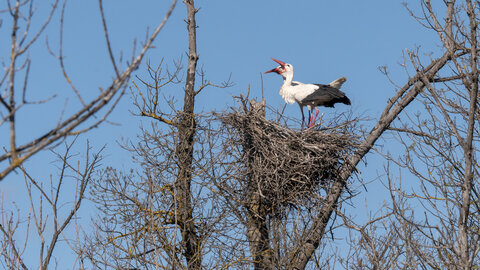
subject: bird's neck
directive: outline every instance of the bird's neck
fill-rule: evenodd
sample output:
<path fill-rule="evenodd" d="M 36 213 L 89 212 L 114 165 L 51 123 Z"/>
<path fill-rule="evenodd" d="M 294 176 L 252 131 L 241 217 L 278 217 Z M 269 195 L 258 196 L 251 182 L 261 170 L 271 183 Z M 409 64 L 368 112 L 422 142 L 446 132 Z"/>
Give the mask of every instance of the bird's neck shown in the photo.
<path fill-rule="evenodd" d="M 284 80 L 284 85 L 291 85 L 291 84 L 293 80 L 293 72 L 286 72 L 282 74 L 282 76 Z"/>

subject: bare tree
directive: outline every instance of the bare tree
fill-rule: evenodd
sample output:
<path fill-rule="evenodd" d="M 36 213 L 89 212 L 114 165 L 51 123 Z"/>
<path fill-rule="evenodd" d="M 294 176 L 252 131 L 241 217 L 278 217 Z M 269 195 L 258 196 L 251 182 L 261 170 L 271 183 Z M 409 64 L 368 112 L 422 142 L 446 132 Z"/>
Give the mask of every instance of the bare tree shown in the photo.
<path fill-rule="evenodd" d="M 183 67 L 178 62 L 174 71 L 164 70 L 161 63 L 157 68 L 147 65 L 152 82 L 139 78 L 140 86 L 134 83 L 135 104 L 138 110 L 138 115 L 148 117 L 156 121 L 152 126 L 152 131 L 142 130 L 141 141 L 138 145 L 127 146 L 140 161 L 144 169 L 138 180 L 132 174 L 124 175 L 113 169 L 108 169 L 94 185 L 94 197 L 105 217 L 110 216 L 105 223 L 98 223 L 99 237 L 94 239 L 80 251 L 93 265 L 109 265 L 113 262 L 124 267 L 147 267 L 153 265 L 177 269 L 202 269 L 205 240 L 212 225 L 211 221 L 206 221 L 213 215 L 203 215 L 204 196 L 194 180 L 198 173 L 194 152 L 199 130 L 198 117 L 195 113 L 195 97 L 207 86 L 212 84 L 203 80 L 200 87 L 196 87 L 196 79 L 199 73 L 197 69 L 198 56 L 196 46 L 196 23 L 195 18 L 197 11 L 192 0 L 183 1 L 187 8 L 188 54 L 188 61 L 184 83 L 183 109 L 177 109 L 171 99 L 164 104 L 170 106 L 171 112 L 167 111 L 161 99 L 161 89 L 184 81 L 179 74 Z M 102 240 L 105 235 L 110 240 L 106 243 Z M 105 259 L 101 256 L 105 253 L 110 255 Z M 157 124 L 166 125 L 158 128 Z"/>
<path fill-rule="evenodd" d="M 69 136 L 84 133 L 100 125 L 112 111 L 122 96 L 133 71 L 137 69 L 146 52 L 151 48 L 152 43 L 164 26 L 176 4 L 176 0 L 172 1 L 170 8 L 163 19 L 147 39 L 138 54 L 132 56 L 128 65 L 121 71 L 120 62 L 115 59 L 111 45 L 105 16 L 103 12 L 103 1 L 99 0 L 99 5 L 106 43 L 106 49 L 109 55 L 115 75 L 110 85 L 103 87 L 91 100 L 85 100 L 81 92 L 70 79 L 64 62 L 65 56 L 63 52 L 63 35 L 65 10 L 68 0 L 64 0 L 62 5 L 60 0 L 53 1 L 50 11 L 43 23 L 35 33 L 32 26 L 35 13 L 34 1 L 7 0 L 7 10 L 6 14 L 10 15 L 12 23 L 10 39 L 11 49 L 9 53 L 9 62 L 5 71 L 0 77 L 0 87 L 5 88 L 5 94 L 0 97 L 0 102 L 3 108 L 1 115 L 0 125 L 8 125 L 9 137 L 9 143 L 3 146 L 5 153 L 0 156 L 3 167 L 0 172 L 0 181 L 12 171 L 17 168 L 26 160 L 35 154 Z M 20 145 L 17 143 L 19 121 L 16 117 L 20 111 L 33 104 L 47 104 L 53 97 L 38 101 L 27 100 L 27 94 L 33 86 L 28 85 L 31 60 L 29 53 L 33 44 L 38 42 L 40 37 L 52 20 L 54 13 L 59 10 L 60 14 L 59 52 L 50 52 L 58 59 L 59 67 L 81 106 L 75 112 L 48 128 L 46 132 L 39 134 L 32 134 L 26 142 Z M 101 109 L 105 109 L 103 115 L 99 115 Z M 20 124 L 27 126 L 28 122 Z M 85 122 L 86 126 L 80 127 Z M 59 114 L 63 116 L 60 110 Z"/>
<path fill-rule="evenodd" d="M 478 41 L 479 37 L 478 24 L 480 13 L 480 3 L 476 1 L 445 1 L 440 4 L 428 0 L 420 1 L 423 13 L 415 12 L 409 9 L 412 16 L 427 29 L 436 32 L 442 45 L 443 54 L 451 59 L 433 80 L 423 73 L 419 78 L 424 87 L 417 99 L 420 105 L 417 111 L 406 112 L 404 117 L 389 128 L 395 135 L 405 152 L 399 156 L 389 153 L 384 153 L 388 160 L 386 185 L 392 198 L 384 210 L 390 215 L 380 224 L 378 232 L 370 231 L 364 239 L 391 239 L 383 260 L 393 260 L 397 268 L 446 269 L 475 269 L 480 264 L 479 225 L 478 153 L 477 146 L 479 139 L 478 89 L 479 79 Z M 404 66 L 409 73 L 411 69 L 418 73 L 425 65 L 419 49 L 407 51 Z M 360 256 L 354 256 L 353 262 L 366 257 L 373 252 L 378 251 L 379 245 L 365 247 L 359 252 Z M 381 262 L 381 258 L 370 260 L 365 268 L 371 268 Z M 349 226 L 363 235 L 365 231 Z M 396 168 L 402 173 L 399 178 Z"/>
<path fill-rule="evenodd" d="M 226 138 L 219 160 L 229 160 L 229 163 L 223 162 L 216 165 L 215 170 L 211 172 L 211 181 L 225 198 L 225 206 L 245 228 L 246 238 L 249 244 L 250 258 L 255 269 L 290 269 L 292 265 L 288 254 L 293 250 L 297 249 L 304 230 L 311 222 L 315 212 L 319 211 L 326 194 L 347 157 L 356 148 L 357 140 L 351 131 L 355 130 L 357 120 L 343 122 L 333 121 L 331 127 L 322 131 L 309 129 L 300 132 L 292 130 L 276 122 L 269 121 L 265 117 L 266 110 L 264 102 L 249 101 L 244 98 L 238 98 L 241 103 L 240 109 L 227 113 L 219 118 L 225 126 L 218 136 Z M 345 117 L 339 115 L 338 119 Z"/>
<path fill-rule="evenodd" d="M 430 247 L 422 247 L 415 243 L 419 260 L 426 261 L 440 268 L 470 269 L 479 263 L 478 210 L 478 168 L 476 144 L 479 138 L 478 127 L 478 106 L 479 68 L 478 25 L 480 10 L 479 2 L 468 1 L 458 4 L 454 1 L 445 2 L 446 14 L 441 18 L 436 11 L 439 7 L 434 5 L 431 1 L 421 1 L 426 14 L 417 18 L 425 23 L 427 27 L 437 32 L 445 50 L 450 55 L 466 53 L 460 57 L 453 58 L 449 66 L 450 79 L 431 83 L 424 78 L 426 92 L 421 94 L 421 101 L 424 106 L 423 114 L 411 117 L 399 127 L 394 129 L 405 148 L 405 156 L 399 159 L 395 158 L 396 163 L 405 168 L 418 178 L 419 187 L 414 189 L 415 198 L 407 200 L 402 188 L 393 181 L 389 181 L 392 192 L 392 202 L 395 215 L 401 220 L 401 224 L 409 223 L 425 236 L 419 238 Z M 419 201 L 424 208 L 425 214 L 423 218 L 408 211 L 411 200 Z M 420 68 L 422 64 L 416 52 L 409 52 L 410 62 L 415 69 Z M 421 168 L 420 164 L 427 168 Z"/>
<path fill-rule="evenodd" d="M 297 269 L 304 269 L 319 245 L 322 239 L 325 234 L 325 230 L 330 220 L 332 215 L 339 206 L 338 202 L 344 191 L 347 186 L 347 181 L 355 171 L 355 167 L 372 148 L 377 140 L 380 138 L 398 116 L 417 96 L 421 91 L 425 85 L 422 79 L 426 78 L 427 82 L 433 81 L 438 72 L 445 66 L 452 56 L 446 52 L 443 56 L 434 60 L 426 67 L 418 70 L 416 74 L 407 81 L 389 101 L 380 117 L 375 125 L 354 153 L 345 164 L 339 174 L 339 179 L 333 184 L 328 193 L 321 209 L 314 219 L 311 226 L 305 230 L 304 234 L 299 243 L 299 248 L 291 253 L 292 265 Z"/>
<path fill-rule="evenodd" d="M 39 257 L 38 268 L 46 269 L 56 262 L 55 252 L 59 245 L 65 245 L 73 250 L 77 250 L 81 241 L 81 226 L 77 218 L 88 185 L 100 161 L 99 154 L 90 154 L 91 149 L 87 145 L 85 162 L 75 164 L 72 147 L 78 135 L 86 133 L 104 123 L 123 96 L 132 72 L 137 69 L 142 60 L 170 16 L 177 2 L 173 0 L 166 14 L 151 34 L 147 36 L 138 53 L 134 51 L 125 68 L 121 68 L 124 60 L 117 60 L 110 41 L 106 18 L 104 14 L 102 0 L 98 1 L 103 30 L 106 42 L 107 59 L 111 60 L 114 76 L 110 84 L 102 88 L 98 92 L 92 91 L 81 91 L 70 78 L 65 60 L 63 40 L 64 23 L 68 1 L 52 0 L 49 12 L 41 25 L 36 25 L 36 7 L 33 0 L 19 1 L 6 0 L 7 9 L 0 12 L 11 18 L 9 62 L 0 77 L 0 87 L 4 90 L 0 100 L 2 108 L 0 123 L 8 133 L 8 143 L 3 145 L 4 153 L 0 158 L 1 165 L 0 180 L 4 179 L 14 169 L 24 176 L 29 205 L 24 209 L 1 205 L 0 243 L 2 260 L 7 267 L 13 269 L 19 268 L 28 269 L 27 260 L 30 264 L 35 255 Z M 59 120 L 52 125 L 50 120 L 57 115 L 42 118 L 45 131 L 41 133 L 31 129 L 26 130 L 18 127 L 32 125 L 32 119 L 16 117 L 24 111 L 35 112 L 35 105 L 49 106 L 56 95 L 39 101 L 28 100 L 28 93 L 36 90 L 34 85 L 29 84 L 30 68 L 34 53 L 32 49 L 33 44 L 39 43 L 40 38 L 55 18 L 55 13 L 59 13 L 59 40 L 57 50 L 53 50 L 47 38 L 47 50 L 58 62 L 58 66 L 76 99 L 75 111 L 58 110 Z M 33 175 L 24 162 L 34 155 L 48 148 L 60 160 L 61 164 L 58 168 L 58 177 L 51 176 L 50 181 L 45 181 L 40 177 Z M 63 155 L 54 150 L 66 138 L 73 138 L 72 142 L 67 144 Z M 32 253 L 32 246 L 39 246 L 37 254 Z M 27 138 L 21 145 L 17 141 L 18 137 Z M 77 260 L 79 267 L 84 268 L 83 262 Z"/>
<path fill-rule="evenodd" d="M 452 22 L 454 14 L 461 15 L 454 11 L 455 4 L 452 0 L 446 3 L 447 7 L 446 27 L 437 27 L 433 30 L 441 33 L 441 39 L 447 42 L 442 56 L 430 60 L 428 64 L 420 64 L 417 59 L 412 61 L 415 72 L 388 102 L 382 114 L 371 131 L 366 134 L 365 138 L 358 146 L 352 155 L 346 159 L 333 184 L 327 189 L 327 193 L 321 202 L 321 206 L 314 214 L 310 223 L 307 223 L 298 240 L 296 248 L 289 250 L 285 255 L 290 261 L 289 269 L 304 269 L 311 260 L 313 255 L 319 246 L 326 233 L 327 226 L 331 221 L 332 216 L 339 207 L 340 199 L 346 190 L 349 179 L 355 171 L 356 166 L 373 147 L 375 143 L 390 127 L 404 109 L 426 88 L 429 92 L 433 92 L 431 85 L 435 83 L 449 83 L 460 79 L 467 86 L 469 99 L 466 114 L 467 123 L 463 128 L 464 136 L 460 135 L 461 131 L 454 128 L 453 121 L 449 120 L 449 126 L 464 151 L 465 168 L 472 168 L 472 137 L 474 126 L 477 90 L 478 89 L 477 54 L 478 49 L 476 41 L 478 37 L 477 26 L 478 16 L 474 11 L 479 9 L 468 0 L 463 8 L 468 13 L 464 17 L 469 23 L 470 27 L 466 29 L 462 28 L 465 24 L 460 21 Z M 468 240 L 464 231 L 469 227 L 464 216 L 468 216 L 472 193 L 472 173 L 464 172 L 466 183 L 462 181 L 462 186 L 465 191 L 460 197 L 462 206 L 459 210 L 459 234 L 461 239 L 460 243 L 476 242 L 475 239 Z M 466 269 L 472 262 L 471 255 L 476 253 L 476 244 L 474 250 L 464 246 L 458 248 L 458 253 L 464 260 L 459 264 Z M 444 76 L 442 72 L 450 70 L 450 64 L 458 68 L 454 76 Z M 465 39 L 452 45 L 452 37 L 465 37 Z M 459 28 L 457 32 L 440 30 L 447 29 L 457 24 Z M 269 257 L 263 257 L 264 265 L 268 265 Z M 429 8 L 430 4 L 427 0 L 425 7 Z M 435 18 L 433 12 L 428 16 Z M 442 104 L 437 104 L 438 108 L 442 108 Z M 469 66 L 460 63 L 470 63 Z M 457 104 L 452 101 L 448 104 Z M 448 112 L 442 109 L 443 113 Z M 271 233 L 262 233 L 266 235 Z"/>
<path fill-rule="evenodd" d="M 149 68 L 153 83 L 140 80 L 146 90 L 134 85 L 138 94 L 136 103 L 141 115 L 150 117 L 166 129 L 153 124 L 150 131 L 142 130 L 140 145 L 130 147 L 143 168 L 143 172 L 123 174 L 110 168 L 96 181 L 94 195 L 103 214 L 98 223 L 98 236 L 81 250 L 91 262 L 99 266 L 118 265 L 125 267 L 167 267 L 176 269 L 209 267 L 271 269 L 279 268 L 296 269 L 327 267 L 332 263 L 321 255 L 337 213 L 342 219 L 343 226 L 361 234 L 360 243 L 347 259 L 344 265 L 364 269 L 431 267 L 434 253 L 425 251 L 425 241 L 412 242 L 421 234 L 427 235 L 424 228 L 435 228 L 429 235 L 433 240 L 440 231 L 429 224 L 417 224 L 402 199 L 362 226 L 341 212 L 342 204 L 356 193 L 349 188 L 358 164 L 389 129 L 417 136 L 426 132 L 394 127 L 399 122 L 399 116 L 416 98 L 423 98 L 429 92 L 436 107 L 451 106 L 431 115 L 462 112 L 459 102 L 447 101 L 433 85 L 455 85 L 459 80 L 470 87 L 465 91 L 468 102 L 462 113 L 467 124 L 454 130 L 451 117 L 446 123 L 457 143 L 465 151 L 461 161 L 472 173 L 457 173 L 469 183 L 461 182 L 462 192 L 456 193 L 458 212 L 457 221 L 459 240 L 444 249 L 456 251 L 459 259 L 455 262 L 465 268 L 472 267 L 478 245 L 460 247 L 461 243 L 475 243 L 476 239 L 471 233 L 479 227 L 471 226 L 474 215 L 469 207 L 477 203 L 472 183 L 475 165 L 473 152 L 476 117 L 478 83 L 476 29 L 478 6 L 467 1 L 464 9 L 455 9 L 455 1 L 447 2 L 446 26 L 435 27 L 435 21 L 428 21 L 448 44 L 442 54 L 423 63 L 416 53 L 408 53 L 414 73 L 399 87 L 369 131 L 359 138 L 356 117 L 347 116 L 330 124 L 336 128 L 296 132 L 278 123 L 265 119 L 266 108 L 262 103 L 240 98 L 240 110 L 213 116 L 222 121 L 222 128 L 217 131 L 218 122 L 206 120 L 194 112 L 195 96 L 210 83 L 205 81 L 196 91 L 194 85 L 197 55 L 194 49 L 195 27 L 193 2 L 184 1 L 187 6 L 190 46 L 183 109 L 178 111 L 171 100 L 160 106 L 161 88 L 180 81 L 179 66 L 172 72 L 161 73 L 162 69 Z M 466 10 L 470 31 L 462 29 L 467 24 L 454 20 L 461 10 Z M 464 32 L 465 41 L 454 43 L 448 39 L 461 37 Z M 392 185 L 392 197 L 396 199 L 398 189 Z M 443 30 L 453 26 L 459 27 L 457 32 Z M 435 18 L 433 10 L 425 19 Z M 172 113 L 165 113 L 166 106 L 170 106 Z M 442 183 L 445 188 L 450 188 L 452 183 Z M 425 5 L 427 12 L 431 5 L 427 0 Z M 451 161 L 452 166 L 458 166 L 459 161 Z M 438 245 L 444 247 L 445 241 L 438 241 Z M 454 258 L 447 254 L 440 254 L 445 258 Z M 400 227 L 395 224 L 400 220 L 404 221 Z M 452 263 L 437 266 L 452 267 Z M 437 199 L 430 194 L 424 198 Z M 453 75 L 448 71 L 457 68 Z"/>
<path fill-rule="evenodd" d="M 39 240 L 39 268 L 47 270 L 54 256 L 54 251 L 60 239 L 73 248 L 80 242 L 78 231 L 76 240 L 70 240 L 64 233 L 68 224 L 77 221 L 77 213 L 85 196 L 85 192 L 88 184 L 101 159 L 99 153 L 90 155 L 91 148 L 87 145 L 86 159 L 83 165 L 73 163 L 71 149 L 75 141 L 65 146 L 66 150 L 64 154 L 55 153 L 60 162 L 58 179 L 51 177 L 49 190 L 41 180 L 29 174 L 23 166 L 19 167 L 23 174 L 30 204 L 30 213 L 25 221 L 21 221 L 21 216 L 19 208 L 16 213 L 4 208 L 2 203 L 1 211 L 2 213 L 0 226 L 2 249 L 2 258 L 6 266 L 10 269 L 29 269 L 24 262 L 26 257 L 30 257 L 33 255 L 28 253 L 27 246 Z M 64 188 L 70 177 L 74 178 L 76 185 L 71 209 L 67 212 L 63 207 L 65 200 L 70 200 L 73 195 Z M 37 233 L 30 236 L 29 231 L 31 225 Z M 24 239 L 24 245 L 19 245 L 14 239 Z M 25 229 L 28 235 L 19 238 L 19 234 L 23 234 Z"/>
<path fill-rule="evenodd" d="M 196 121 L 194 116 L 195 94 L 196 96 L 195 82 L 198 57 L 196 49 L 196 27 L 195 15 L 197 11 L 194 6 L 194 0 L 183 1 L 187 7 L 187 21 L 189 49 L 188 58 L 187 75 L 185 85 L 184 105 L 183 110 L 179 116 L 179 121 L 175 124 L 177 125 L 179 140 L 175 152 L 178 162 L 178 171 L 174 187 L 176 191 L 175 201 L 177 217 L 177 223 L 180 228 L 184 250 L 184 254 L 187 264 L 187 269 L 201 269 L 202 265 L 202 257 L 200 253 L 201 241 L 196 229 L 192 205 L 192 193 L 191 186 L 193 174 L 192 170 L 193 162 L 194 140 L 196 129 Z"/>

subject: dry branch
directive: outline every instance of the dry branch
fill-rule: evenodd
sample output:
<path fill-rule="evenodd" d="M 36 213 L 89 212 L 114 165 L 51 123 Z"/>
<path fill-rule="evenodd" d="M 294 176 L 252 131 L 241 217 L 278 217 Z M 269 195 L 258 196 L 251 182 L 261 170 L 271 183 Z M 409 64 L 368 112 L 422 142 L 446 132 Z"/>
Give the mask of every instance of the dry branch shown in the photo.
<path fill-rule="evenodd" d="M 310 129 L 295 131 L 265 118 L 264 104 L 242 99 L 243 107 L 237 110 L 218 116 L 226 128 L 231 130 L 225 134 L 231 134 L 230 141 L 226 145 L 236 146 L 241 145 L 243 149 L 243 156 L 238 157 L 237 163 L 243 167 L 244 175 L 237 175 L 239 181 L 253 181 L 256 188 L 255 192 L 261 196 L 261 202 L 269 214 L 281 214 L 285 206 L 303 206 L 307 204 L 313 199 L 319 200 L 319 189 L 328 189 L 330 183 L 336 179 L 347 157 L 353 152 L 357 145 L 357 137 L 338 128 L 325 131 Z"/>

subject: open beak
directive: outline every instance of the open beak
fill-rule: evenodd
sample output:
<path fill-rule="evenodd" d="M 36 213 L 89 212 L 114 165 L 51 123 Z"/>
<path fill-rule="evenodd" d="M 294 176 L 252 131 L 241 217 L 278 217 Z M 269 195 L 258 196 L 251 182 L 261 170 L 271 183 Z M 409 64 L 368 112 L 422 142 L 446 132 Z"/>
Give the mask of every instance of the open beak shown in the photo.
<path fill-rule="evenodd" d="M 276 62 L 281 66 L 276 68 L 275 68 L 271 70 L 264 72 L 266 73 L 277 72 L 275 73 L 281 74 L 280 69 L 280 68 L 284 68 L 286 64 L 286 63 L 283 62 L 274 58 L 270 58 L 274 61 Z"/>
<path fill-rule="evenodd" d="M 271 70 L 264 72 L 265 73 L 269 73 L 274 72 L 279 73 L 279 68 L 277 68 L 279 67 L 275 68 Z"/>
<path fill-rule="evenodd" d="M 283 62 L 274 58 L 271 58 L 271 59 L 279 64 L 283 67 L 287 64 Z"/>

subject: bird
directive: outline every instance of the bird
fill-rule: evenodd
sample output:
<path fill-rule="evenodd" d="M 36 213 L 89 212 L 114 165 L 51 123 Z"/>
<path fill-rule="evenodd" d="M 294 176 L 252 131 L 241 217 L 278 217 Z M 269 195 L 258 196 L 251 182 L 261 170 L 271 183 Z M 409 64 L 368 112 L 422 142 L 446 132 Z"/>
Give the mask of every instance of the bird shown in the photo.
<path fill-rule="evenodd" d="M 292 65 L 276 59 L 274 58 L 270 58 L 274 61 L 281 65 L 264 73 L 274 72 L 282 76 L 284 81 L 280 89 L 280 94 L 287 104 L 297 103 L 300 107 L 302 118 L 302 128 L 305 121 L 304 116 L 303 107 L 307 106 L 309 113 L 309 121 L 308 126 L 313 127 L 319 112 L 317 106 L 332 107 L 337 103 L 342 103 L 347 105 L 351 105 L 351 102 L 344 92 L 339 90 L 342 85 L 346 80 L 346 76 L 333 81 L 329 85 L 319 84 L 305 84 L 297 81 L 293 81 L 294 69 Z M 314 107 L 316 110 L 315 116 L 312 120 Z"/>

